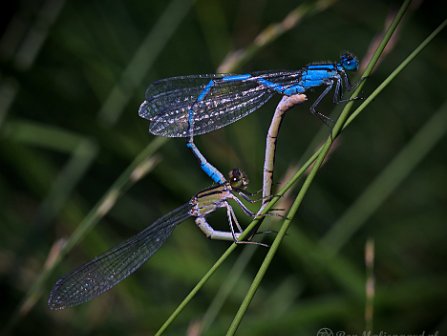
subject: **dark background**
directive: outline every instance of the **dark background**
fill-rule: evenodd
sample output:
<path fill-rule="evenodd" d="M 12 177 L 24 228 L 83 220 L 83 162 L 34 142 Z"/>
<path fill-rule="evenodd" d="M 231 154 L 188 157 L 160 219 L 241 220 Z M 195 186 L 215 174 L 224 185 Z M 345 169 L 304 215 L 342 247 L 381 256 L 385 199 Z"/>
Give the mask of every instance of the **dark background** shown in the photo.
<path fill-rule="evenodd" d="M 156 1 L 76 1 L 48 0 L 1 3 L 0 34 L 0 325 L 16 335 L 93 335 L 153 334 L 229 244 L 206 240 L 190 220 L 178 227 L 171 238 L 142 269 L 108 293 L 88 304 L 63 311 L 51 311 L 46 307 L 47 294 L 56 278 L 149 225 L 152 221 L 180 205 L 210 183 L 184 145 L 184 139 L 171 139 L 156 151 L 157 166 L 120 198 L 110 212 L 80 241 L 44 283 L 44 290 L 35 303 L 19 311 L 26 294 L 42 273 L 51 248 L 59 238 L 68 238 L 98 201 L 143 148 L 156 138 L 148 133 L 148 123 L 136 115 L 146 87 L 155 79 L 179 75 L 215 72 L 229 54 L 252 45 L 258 34 L 274 23 L 280 22 L 288 15 L 303 15 L 299 22 L 250 56 L 231 71 L 244 72 L 267 69 L 297 69 L 312 61 L 336 60 L 345 49 L 364 59 L 401 3 L 397 1 L 331 1 L 309 2 L 307 8 L 294 1 Z M 442 32 L 397 78 L 342 135 L 338 145 L 314 182 L 241 326 L 240 335 L 315 335 L 322 326 L 357 334 L 366 329 L 364 288 L 367 276 L 364 259 L 366 240 L 375 240 L 375 287 L 374 332 L 447 334 L 447 272 L 446 267 L 447 199 L 446 138 L 441 136 L 424 150 L 409 146 L 422 127 L 446 107 L 445 80 L 447 73 L 446 32 Z M 220 335 L 227 329 L 267 250 L 247 246 L 237 250 L 173 324 L 167 334 L 195 334 L 205 318 L 208 335 Z M 260 190 L 265 136 L 278 97 L 252 115 L 222 130 L 195 138 L 196 142 L 212 163 L 225 172 L 234 167 L 241 167 L 251 176 L 251 190 Z M 384 58 L 365 86 L 361 96 L 367 97 L 445 18 L 445 8 L 422 2 L 414 2 Z M 281 129 L 275 173 L 278 181 L 307 157 L 306 150 L 313 150 L 329 129 L 308 113 L 309 102 L 289 112 Z M 394 170 L 390 182 L 399 181 L 395 186 L 383 180 L 377 189 L 370 187 L 406 147 L 419 161 L 399 160 L 404 170 Z M 320 106 L 319 110 L 336 118 L 337 111 L 328 97 Z M 225 229 L 225 211 L 221 211 L 210 217 L 212 224 Z M 235 281 L 226 300 L 217 298 L 221 286 Z M 214 319 L 210 319 L 210 307 L 217 301 L 223 304 Z M 238 275 L 229 272 L 254 253 Z M 330 236 L 336 226 L 343 236 Z M 344 226 L 349 221 L 355 228 L 352 233 Z M 319 91 L 308 94 L 311 102 Z M 244 225 L 249 221 L 238 212 Z M 277 231 L 274 220 L 269 227 Z"/>

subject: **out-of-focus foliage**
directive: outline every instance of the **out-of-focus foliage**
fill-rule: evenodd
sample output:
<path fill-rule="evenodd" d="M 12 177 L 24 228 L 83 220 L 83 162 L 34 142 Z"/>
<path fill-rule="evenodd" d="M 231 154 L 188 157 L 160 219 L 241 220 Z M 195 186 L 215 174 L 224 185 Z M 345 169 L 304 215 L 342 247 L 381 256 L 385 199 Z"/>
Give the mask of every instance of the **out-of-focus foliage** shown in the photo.
<path fill-rule="evenodd" d="M 274 23 L 284 22 L 274 39 L 261 48 L 253 48 L 235 70 L 294 69 L 313 61 L 337 60 L 340 53 L 348 49 L 363 59 L 368 55 L 400 2 L 376 1 L 323 1 L 301 4 L 294 1 L 136 1 L 81 1 L 46 0 L 14 2 L 1 10 L 0 67 L 0 326 L 18 335 L 152 334 L 229 244 L 206 240 L 190 221 L 178 227 L 166 244 L 142 269 L 108 293 L 90 303 L 63 311 L 49 311 L 46 302 L 48 292 L 56 278 L 149 225 L 152 221 L 181 204 L 210 183 L 180 139 L 169 140 L 155 152 L 155 168 L 123 194 L 108 214 L 74 247 L 44 285 L 44 292 L 35 303 L 18 310 L 25 296 L 42 273 L 51 248 L 59 238 L 67 238 L 131 162 L 155 138 L 148 133 L 148 123 L 136 115 L 147 85 L 155 79 L 183 74 L 212 73 L 233 53 L 259 42 L 258 34 Z M 436 113 L 447 114 L 444 79 L 447 75 L 446 32 L 442 33 L 368 108 L 344 134 L 321 171 L 239 330 L 241 335 L 314 335 L 323 327 L 359 334 L 365 329 L 365 243 L 370 237 L 375 243 L 375 282 L 374 331 L 390 333 L 447 333 L 447 246 L 444 241 L 447 233 L 447 175 L 445 135 L 426 147 L 410 146 L 416 134 Z M 250 116 L 222 130 L 196 138 L 196 142 L 211 161 L 223 171 L 240 166 L 250 175 L 252 191 L 261 188 L 265 135 L 278 98 Z M 416 1 L 379 66 L 366 83 L 363 95 L 367 96 L 445 17 L 445 9 L 432 4 Z M 329 129 L 308 113 L 308 104 L 288 111 L 279 136 L 275 175 L 277 181 L 299 163 L 318 133 L 327 134 Z M 168 334 L 184 334 L 200 326 L 221 286 L 231 279 L 233 265 L 253 251 L 251 246 L 243 246 L 215 275 L 169 330 Z M 218 336 L 226 330 L 266 250 L 257 248 L 206 333 Z M 384 189 L 370 187 L 407 146 L 420 161 L 399 161 L 410 173 L 386 195 Z M 225 211 L 213 215 L 209 222 L 225 228 Z M 319 108 L 327 114 L 334 109 L 329 98 Z M 344 225 L 347 221 L 356 227 L 352 235 Z M 394 170 L 396 180 L 405 172 Z M 317 92 L 309 94 L 310 102 L 318 96 Z M 274 220 L 268 228 L 275 231 Z"/>

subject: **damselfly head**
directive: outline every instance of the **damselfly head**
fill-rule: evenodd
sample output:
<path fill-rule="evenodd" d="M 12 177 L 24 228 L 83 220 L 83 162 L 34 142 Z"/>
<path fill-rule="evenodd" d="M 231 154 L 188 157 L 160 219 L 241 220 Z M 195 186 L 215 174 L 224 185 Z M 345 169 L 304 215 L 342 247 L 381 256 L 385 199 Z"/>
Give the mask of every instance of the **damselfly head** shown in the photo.
<path fill-rule="evenodd" d="M 246 174 L 242 170 L 238 168 L 235 168 L 230 171 L 228 175 L 230 184 L 233 189 L 242 189 L 242 190 L 246 189 L 249 183 L 249 180 Z"/>
<path fill-rule="evenodd" d="M 346 52 L 340 57 L 340 61 L 339 64 L 347 71 L 357 71 L 359 66 L 359 62 L 356 56 L 348 52 Z"/>

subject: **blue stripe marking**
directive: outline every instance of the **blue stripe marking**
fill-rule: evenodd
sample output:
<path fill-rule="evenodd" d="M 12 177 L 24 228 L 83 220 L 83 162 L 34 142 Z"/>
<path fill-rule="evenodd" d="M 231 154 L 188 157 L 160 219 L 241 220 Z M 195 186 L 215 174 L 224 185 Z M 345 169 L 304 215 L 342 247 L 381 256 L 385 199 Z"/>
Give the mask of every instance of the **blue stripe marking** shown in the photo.
<path fill-rule="evenodd" d="M 281 94 L 283 94 L 284 88 L 283 86 L 277 83 L 274 83 L 270 81 L 266 80 L 262 78 L 260 78 L 259 77 L 258 82 L 267 87 Z"/>
<path fill-rule="evenodd" d="M 207 94 L 208 94 L 210 90 L 213 86 L 214 85 L 214 81 L 212 79 L 206 86 L 200 94 L 197 99 L 198 102 L 202 101 Z"/>
<path fill-rule="evenodd" d="M 224 81 L 240 81 L 248 79 L 252 77 L 252 75 L 248 74 L 243 74 L 239 75 L 234 75 L 226 76 L 221 79 Z"/>
<path fill-rule="evenodd" d="M 339 76 L 336 71 L 316 70 L 312 71 L 304 71 L 300 79 L 300 82 L 304 84 L 307 81 L 311 81 L 321 79 L 327 79 Z"/>
<path fill-rule="evenodd" d="M 303 81 L 303 86 L 305 90 L 316 87 L 320 86 L 324 84 L 324 80 L 320 79 L 316 79 L 318 80 L 308 80 L 304 82 Z"/>
<path fill-rule="evenodd" d="M 306 67 L 308 69 L 306 70 L 315 71 L 320 70 L 333 71 L 337 70 L 336 65 L 332 64 L 311 64 Z"/>
<path fill-rule="evenodd" d="M 283 94 L 289 96 L 300 93 L 304 93 L 306 90 L 307 89 L 300 84 L 296 85 L 295 85 L 288 88 L 283 91 Z"/>
<path fill-rule="evenodd" d="M 211 80 L 208 83 L 199 95 L 197 99 L 197 103 L 198 102 L 202 101 L 209 92 L 213 86 L 215 81 Z M 192 126 L 194 122 L 194 113 L 193 109 L 194 103 L 188 111 L 188 133 L 192 135 L 193 133 Z"/>
<path fill-rule="evenodd" d="M 193 142 L 188 142 L 186 145 L 193 153 L 200 162 L 200 166 L 201 168 L 215 183 L 222 184 L 226 182 L 226 180 L 222 173 L 216 168 L 209 163 Z"/>

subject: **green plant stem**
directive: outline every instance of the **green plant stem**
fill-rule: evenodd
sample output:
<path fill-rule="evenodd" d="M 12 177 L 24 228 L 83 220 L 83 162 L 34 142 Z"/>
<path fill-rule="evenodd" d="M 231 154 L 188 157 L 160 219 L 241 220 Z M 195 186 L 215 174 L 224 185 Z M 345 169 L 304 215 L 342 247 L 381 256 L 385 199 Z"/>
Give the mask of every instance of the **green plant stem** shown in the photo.
<path fill-rule="evenodd" d="M 228 273 L 225 280 L 214 297 L 206 312 L 201 320 L 201 332 L 205 333 L 208 329 L 214 322 L 219 315 L 219 313 L 224 305 L 225 302 L 231 294 L 233 290 L 237 285 L 242 277 L 246 269 L 257 250 L 257 248 L 251 248 L 249 249 L 243 249 L 231 269 Z"/>
<path fill-rule="evenodd" d="M 288 215 L 264 260 L 247 293 L 227 332 L 227 335 L 234 335 L 236 332 L 266 272 L 280 244 L 286 233 L 289 226 L 304 198 L 320 167 L 329 151 L 334 139 L 338 136 L 343 128 L 343 126 L 349 115 L 353 102 L 351 101 L 346 106 L 338 119 L 330 136 L 326 141 L 313 166 L 290 209 Z M 364 76 L 368 76 L 372 71 L 380 56 L 391 37 L 408 8 L 412 0 L 406 0 L 401 7 L 373 56 L 365 71 Z M 364 84 L 364 80 L 353 94 L 355 97 L 359 92 Z"/>
<path fill-rule="evenodd" d="M 234 242 L 222 255 L 208 271 L 179 305 L 163 324 L 155 335 L 162 335 L 169 325 L 173 322 L 183 309 L 187 305 L 206 282 L 234 250 L 238 246 Z M 268 213 L 282 196 L 290 189 L 299 177 L 303 175 L 317 157 L 317 152 L 295 173 L 296 180 L 294 181 L 289 181 L 272 199 L 265 207 L 261 215 Z M 240 240 L 244 240 L 258 224 L 263 217 L 257 217 L 251 222 L 240 236 Z"/>
<path fill-rule="evenodd" d="M 347 127 L 363 110 L 365 108 L 382 92 L 384 88 L 390 84 L 404 68 L 406 68 L 439 33 L 446 27 L 447 23 L 447 18 L 412 52 L 410 54 L 374 91 L 349 117 L 345 124 L 343 125 L 343 129 Z M 361 91 L 357 90 L 353 95 L 354 96 Z M 364 85 L 362 83 L 358 86 L 361 89 L 360 85 Z"/>
<path fill-rule="evenodd" d="M 312 169 L 304 182 L 302 187 L 291 207 L 289 211 L 286 219 L 280 229 L 261 266 L 248 291 L 246 296 L 239 309 L 234 319 L 227 332 L 227 335 L 234 335 L 247 310 L 249 305 L 261 282 L 286 233 L 289 226 L 304 198 L 319 168 L 324 160 L 325 156 L 330 149 L 331 141 L 326 142 L 316 160 Z"/>
<path fill-rule="evenodd" d="M 288 180 L 275 196 L 267 205 L 262 213 L 263 214 L 267 213 L 286 192 L 300 179 L 312 164 L 321 154 L 325 147 L 325 144 L 315 151 L 312 155 L 295 174 L 292 178 Z M 160 336 L 175 319 L 186 305 L 192 299 L 193 295 L 189 295 L 181 302 L 182 308 L 180 309 L 176 309 L 162 326 L 156 334 Z M 371 101 L 370 99 L 366 99 L 352 114 L 353 117 L 347 119 L 346 124 L 341 127 L 342 130 L 354 120 L 358 115 Z M 421 45 L 425 47 L 428 43 L 430 41 L 444 28 L 447 20 L 446 20 L 427 39 L 423 41 Z M 241 236 L 242 240 L 257 224 L 259 219 L 255 219 L 246 229 Z M 234 249 L 233 244 L 219 259 L 216 263 L 221 264 L 229 255 Z M 404 62 L 407 66 L 423 49 L 418 47 L 417 49 L 418 53 L 411 53 Z M 372 93 L 376 96 L 382 91 L 391 83 L 391 80 L 386 79 L 386 85 L 381 85 Z M 192 289 L 196 294 L 206 281 L 201 281 Z M 217 268 L 213 266 L 211 270 L 204 275 L 208 280 Z M 352 104 L 348 103 L 342 113 L 349 113 L 349 109 Z M 395 19 L 400 19 L 403 14 L 402 7 Z M 402 6 L 406 9 L 411 1 L 406 1 Z M 367 71 L 371 71 L 374 67 L 370 65 L 367 67 Z M 234 332 L 236 331 L 240 321 L 235 324 Z M 378 57 L 373 56 L 371 62 L 378 59 Z M 399 73 L 405 68 L 403 67 L 399 67 Z M 385 36 L 389 39 L 390 34 L 388 32 Z M 251 299 L 247 295 L 245 299 L 251 301 Z M 383 50 L 382 43 L 378 49 Z M 397 26 L 392 24 L 389 29 Z M 395 78 L 394 71 L 391 79 Z M 342 116 L 337 121 L 338 125 L 340 120 Z M 354 97 L 357 91 L 357 90 L 353 94 Z M 249 306 L 246 304 L 245 309 Z M 243 309 L 242 304 L 240 309 Z M 242 319 L 243 314 L 240 314 Z M 230 253 L 225 253 L 231 251 Z"/>
<path fill-rule="evenodd" d="M 383 172 L 367 189 L 357 200 L 350 210 L 337 221 L 322 240 L 321 243 L 329 249 L 335 254 L 349 238 L 352 234 L 371 214 L 411 171 L 437 142 L 443 135 L 445 131 L 443 126 L 445 125 L 444 116 L 445 110 L 447 107 L 445 103 L 440 109 L 420 130 L 411 141 L 396 157 Z M 392 82 L 401 71 L 413 61 L 416 57 L 447 25 L 447 20 L 444 20 L 371 94 L 350 116 L 343 128 L 347 127 L 364 109 L 368 105 Z M 376 197 L 372 195 L 380 195 L 380 199 Z"/>
<path fill-rule="evenodd" d="M 447 132 L 447 103 L 446 101 L 436 114 L 431 117 L 411 140 L 382 172 L 357 199 L 348 211 L 333 225 L 331 229 L 319 243 L 326 247 L 332 254 L 336 254 L 352 235 L 386 199 L 422 160 Z"/>

